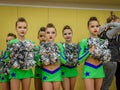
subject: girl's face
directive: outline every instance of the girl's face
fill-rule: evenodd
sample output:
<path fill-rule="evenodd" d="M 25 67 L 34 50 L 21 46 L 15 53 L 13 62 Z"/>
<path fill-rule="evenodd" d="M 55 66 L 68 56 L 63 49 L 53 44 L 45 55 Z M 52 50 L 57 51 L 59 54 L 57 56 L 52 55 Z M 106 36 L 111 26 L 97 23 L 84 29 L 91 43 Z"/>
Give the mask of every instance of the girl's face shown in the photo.
<path fill-rule="evenodd" d="M 54 41 L 54 40 L 56 36 L 56 32 L 55 28 L 50 27 L 52 28 L 47 28 L 46 31 L 46 40 L 51 42 Z"/>
<path fill-rule="evenodd" d="M 91 36 L 97 36 L 99 33 L 99 23 L 96 21 L 92 21 L 88 23 L 90 24 L 89 25 L 88 28 L 90 32 Z"/>
<path fill-rule="evenodd" d="M 38 37 L 39 41 L 41 42 L 45 42 L 46 41 L 45 32 L 46 31 L 40 31 Z"/>
<path fill-rule="evenodd" d="M 27 23 L 25 22 L 18 22 L 17 25 L 16 29 L 18 36 L 23 37 L 24 37 L 27 31 Z"/>
<path fill-rule="evenodd" d="M 71 30 L 69 29 L 65 29 L 63 32 L 63 36 L 66 42 L 71 42 L 72 38 L 73 35 Z"/>
<path fill-rule="evenodd" d="M 6 43 L 8 46 L 8 42 L 11 40 L 16 39 L 12 36 L 8 36 L 6 39 Z"/>

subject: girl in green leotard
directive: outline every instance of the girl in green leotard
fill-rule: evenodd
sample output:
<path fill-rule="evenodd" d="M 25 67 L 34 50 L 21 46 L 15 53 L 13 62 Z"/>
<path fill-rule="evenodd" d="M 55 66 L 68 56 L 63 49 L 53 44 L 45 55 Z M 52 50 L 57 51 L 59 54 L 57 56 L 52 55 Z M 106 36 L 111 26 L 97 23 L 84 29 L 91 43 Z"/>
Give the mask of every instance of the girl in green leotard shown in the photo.
<path fill-rule="evenodd" d="M 85 61 L 83 70 L 82 77 L 84 80 L 85 86 L 85 90 L 100 90 L 104 76 L 105 76 L 104 73 L 102 62 L 100 60 L 96 59 L 90 55 L 95 51 L 96 48 L 95 45 L 93 45 L 90 47 L 88 47 L 88 39 L 83 39 L 80 43 L 80 48 L 79 61 L 81 64 L 84 60 Z M 90 17 L 90 18 L 88 22 L 88 29 L 90 33 L 90 37 L 96 39 L 101 40 L 98 38 L 99 30 L 99 26 L 100 26 L 99 22 L 96 17 Z"/>
<path fill-rule="evenodd" d="M 9 50 L 8 55 L 10 58 L 10 63 L 11 65 L 9 77 L 11 80 L 10 79 L 10 84 L 11 90 L 19 90 L 20 88 L 20 83 L 22 83 L 22 90 L 30 90 L 30 87 L 31 79 L 33 76 L 32 67 L 33 67 L 35 63 L 34 58 L 34 51 L 33 53 L 34 46 L 33 42 L 29 40 L 26 40 L 25 36 L 27 32 L 28 28 L 27 30 L 28 25 L 26 20 L 22 17 L 20 18 L 18 18 L 17 22 L 16 20 L 16 25 L 17 39 L 12 40 L 10 41 L 8 46 Z"/>
<path fill-rule="evenodd" d="M 2 90 L 10 90 L 10 79 L 9 79 L 9 74 L 8 75 L 5 75 L 4 73 L 0 75 L 0 82 L 2 87 Z M 7 38 L 6 38 L 6 44 L 8 44 L 9 41 L 16 38 L 16 35 L 12 33 L 8 33 Z M 6 53 L 8 49 L 7 48 L 4 54 L 6 54 Z M 4 55 L 4 56 L 6 56 Z M 5 57 L 4 57 L 5 58 Z"/>
<path fill-rule="evenodd" d="M 54 41 L 57 34 L 56 28 L 55 27 L 52 23 L 48 23 L 46 27 L 45 35 L 46 37 L 46 42 L 42 45 L 40 47 L 40 51 L 42 66 L 43 67 L 42 70 L 42 78 L 43 84 L 42 82 L 43 90 L 60 90 L 60 83 L 62 80 L 60 65 L 59 53 L 59 49 L 57 45 Z"/>
<path fill-rule="evenodd" d="M 66 59 L 67 63 L 66 64 L 62 64 L 61 67 L 62 75 L 63 79 L 62 84 L 63 90 L 74 90 L 75 85 L 76 81 L 76 77 L 78 76 L 77 65 L 77 61 L 78 55 L 77 50 L 78 52 L 77 44 L 72 43 L 72 39 L 73 33 L 71 27 L 67 25 L 65 25 L 63 29 L 62 34 L 65 40 L 65 42 L 60 44 L 62 45 L 62 46 L 64 50 L 64 55 Z M 73 47 L 75 49 L 71 50 L 73 49 L 69 49 Z M 74 57 L 76 56 L 76 58 L 75 58 Z M 76 59 L 76 63 L 75 60 L 75 59 Z M 76 49 L 75 47 L 76 45 Z M 75 51 L 77 52 L 74 52 Z"/>
<path fill-rule="evenodd" d="M 34 80 L 35 86 L 35 90 L 42 90 L 42 66 L 40 66 L 36 65 L 35 69 Z M 40 43 L 42 43 L 46 41 L 45 34 L 45 30 L 46 28 L 45 27 L 41 27 L 39 31 L 38 32 L 38 37 L 37 37 Z M 40 46 L 38 44 L 37 49 L 38 47 L 40 51 Z"/>

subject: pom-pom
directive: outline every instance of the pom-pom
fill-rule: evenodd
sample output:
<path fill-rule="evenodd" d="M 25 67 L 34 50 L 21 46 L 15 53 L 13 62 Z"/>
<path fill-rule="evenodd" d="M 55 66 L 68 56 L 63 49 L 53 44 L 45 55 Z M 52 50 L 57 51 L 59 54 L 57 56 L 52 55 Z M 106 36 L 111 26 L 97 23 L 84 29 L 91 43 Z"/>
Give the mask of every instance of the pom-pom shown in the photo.
<path fill-rule="evenodd" d="M 62 44 L 64 48 L 64 53 L 67 60 L 67 63 L 65 64 L 69 65 L 74 66 L 78 65 L 78 45 L 73 43 L 62 43 Z"/>
<path fill-rule="evenodd" d="M 31 69 L 35 64 L 36 63 L 34 59 L 34 54 L 35 56 L 34 51 L 34 44 L 31 42 L 27 40 L 23 40 L 25 41 L 20 41 L 11 45 L 10 46 L 10 59 L 11 57 L 10 63 L 13 68 L 17 68 L 25 70 Z"/>
<path fill-rule="evenodd" d="M 41 43 L 40 46 L 40 56 L 41 54 L 40 60 L 42 61 L 39 61 L 43 63 L 43 65 L 45 65 L 54 64 L 58 62 L 59 61 L 59 57 L 60 55 L 59 54 L 60 52 L 58 47 L 56 43 L 52 42 L 43 42 L 45 43 Z"/>
<path fill-rule="evenodd" d="M 102 40 L 98 38 L 91 38 L 93 37 L 89 38 L 88 39 L 87 43 L 89 48 L 92 48 L 90 47 L 95 46 L 95 50 L 91 53 L 91 56 L 95 59 L 99 60 L 103 62 L 107 62 L 110 61 L 111 57 L 111 53 L 109 49 L 107 48 L 109 43 L 108 44 L 108 40 Z"/>
<path fill-rule="evenodd" d="M 0 55 L 0 74 L 1 74 L 5 73 L 3 74 L 8 75 L 9 74 L 9 70 L 10 68 L 8 63 L 4 62 L 4 60 L 5 52 L 2 51 Z"/>

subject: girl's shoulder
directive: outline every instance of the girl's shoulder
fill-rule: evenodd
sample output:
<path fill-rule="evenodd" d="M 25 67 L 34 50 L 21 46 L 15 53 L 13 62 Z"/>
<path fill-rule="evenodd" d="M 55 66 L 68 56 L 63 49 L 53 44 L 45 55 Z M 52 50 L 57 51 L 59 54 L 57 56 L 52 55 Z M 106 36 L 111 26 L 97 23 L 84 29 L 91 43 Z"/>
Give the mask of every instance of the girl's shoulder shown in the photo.
<path fill-rule="evenodd" d="M 57 45 L 59 49 L 60 50 L 64 50 L 62 42 L 58 42 L 60 43 L 57 43 Z"/>
<path fill-rule="evenodd" d="M 87 44 L 88 38 L 84 38 L 86 39 L 83 39 L 80 41 L 78 45 L 80 46 L 78 47 L 82 47 L 87 48 L 89 46 Z"/>
<path fill-rule="evenodd" d="M 86 39 L 82 39 L 79 43 L 79 44 L 83 43 L 87 43 L 88 38 L 84 38 Z"/>
<path fill-rule="evenodd" d="M 62 42 L 58 42 L 60 43 L 56 43 L 58 47 L 62 47 L 62 45 L 63 47 Z"/>
<path fill-rule="evenodd" d="M 7 43 L 10 45 L 18 42 L 18 39 L 14 39 L 12 40 L 11 40 Z"/>
<path fill-rule="evenodd" d="M 40 45 L 36 45 L 35 47 L 36 49 L 40 49 Z"/>

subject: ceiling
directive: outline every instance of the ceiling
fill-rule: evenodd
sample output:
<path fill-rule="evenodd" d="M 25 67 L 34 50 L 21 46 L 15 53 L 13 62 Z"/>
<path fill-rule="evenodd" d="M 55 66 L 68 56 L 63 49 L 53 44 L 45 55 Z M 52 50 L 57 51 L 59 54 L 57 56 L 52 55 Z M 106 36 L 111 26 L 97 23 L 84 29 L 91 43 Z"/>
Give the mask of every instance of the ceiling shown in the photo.
<path fill-rule="evenodd" d="M 120 0 L 0 0 L 0 5 L 16 6 L 27 6 L 42 7 L 49 7 L 64 8 L 76 8 L 91 9 L 109 9 L 116 10 L 120 10 Z"/>

